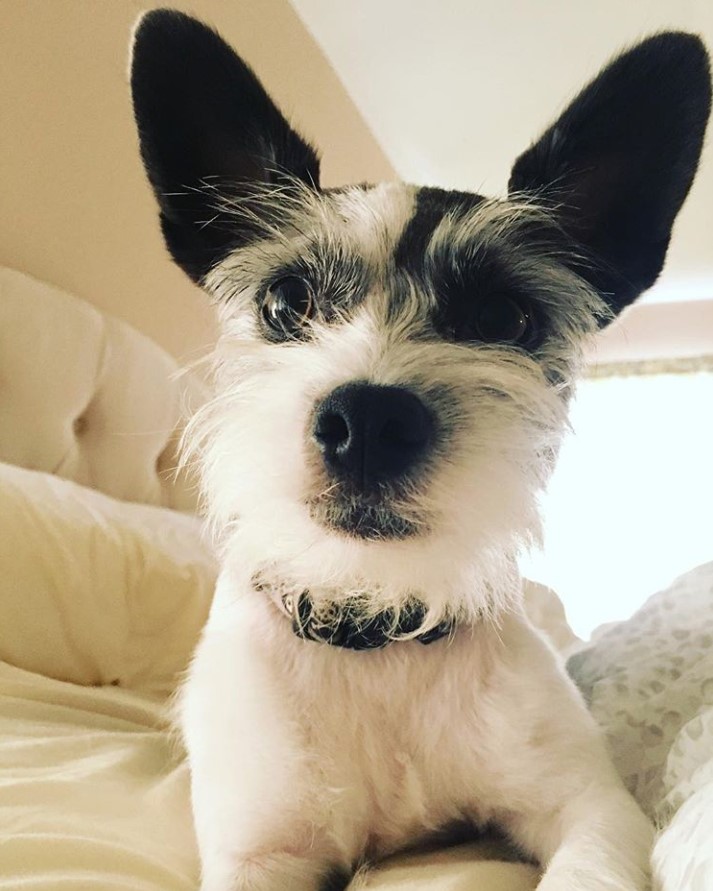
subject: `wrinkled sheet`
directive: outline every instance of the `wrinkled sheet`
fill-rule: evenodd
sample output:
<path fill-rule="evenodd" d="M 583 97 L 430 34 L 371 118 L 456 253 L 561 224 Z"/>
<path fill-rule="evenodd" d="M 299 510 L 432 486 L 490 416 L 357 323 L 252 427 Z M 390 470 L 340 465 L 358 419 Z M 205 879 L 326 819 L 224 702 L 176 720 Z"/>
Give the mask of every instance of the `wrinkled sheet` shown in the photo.
<path fill-rule="evenodd" d="M 163 704 L 136 692 L 110 687 L 85 687 L 54 680 L 2 664 L 0 668 L 0 889 L 14 889 L 91 891 L 122 889 L 137 891 L 189 891 L 197 886 L 197 858 L 189 815 L 187 768 L 173 754 L 163 718 Z"/>

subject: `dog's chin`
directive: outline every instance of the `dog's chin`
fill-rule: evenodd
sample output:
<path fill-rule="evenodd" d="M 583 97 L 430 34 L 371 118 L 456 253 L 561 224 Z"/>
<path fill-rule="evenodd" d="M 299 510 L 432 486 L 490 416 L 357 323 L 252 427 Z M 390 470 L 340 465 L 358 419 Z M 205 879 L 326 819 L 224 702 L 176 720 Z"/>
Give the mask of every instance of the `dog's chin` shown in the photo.
<path fill-rule="evenodd" d="M 310 514 L 313 520 L 332 532 L 364 541 L 395 541 L 425 535 L 428 530 L 426 522 L 404 517 L 384 502 L 352 497 L 341 499 L 314 499 L 309 504 Z"/>

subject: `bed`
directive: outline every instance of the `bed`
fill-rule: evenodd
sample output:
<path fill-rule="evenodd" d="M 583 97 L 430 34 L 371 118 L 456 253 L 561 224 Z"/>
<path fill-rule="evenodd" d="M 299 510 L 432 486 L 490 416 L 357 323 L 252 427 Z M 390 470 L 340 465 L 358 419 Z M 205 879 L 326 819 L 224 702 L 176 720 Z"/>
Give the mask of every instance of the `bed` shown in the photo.
<path fill-rule="evenodd" d="M 173 473 L 183 418 L 205 395 L 200 382 L 178 371 L 173 361 L 146 337 L 77 299 L 16 271 L 0 268 L 0 889 L 184 891 L 198 888 L 198 861 L 191 827 L 187 767 L 167 717 L 167 704 L 186 666 L 209 607 L 216 571 L 215 560 L 196 514 L 195 479 Z M 587 647 L 578 646 L 555 595 L 538 585 L 527 586 L 530 616 L 570 658 L 570 666 L 610 736 L 615 757 L 631 788 L 665 828 L 654 854 L 659 887 L 668 890 L 713 888 L 713 671 L 709 636 L 700 616 L 713 604 L 713 571 L 709 566 L 679 583 L 639 621 L 610 629 Z M 406 855 L 378 867 L 365 879 L 365 887 L 395 891 L 522 891 L 536 887 L 538 872 L 495 840 Z M 659 655 L 675 641 L 662 681 Z M 673 628 L 671 599 L 687 603 Z M 687 684 L 689 660 L 696 662 L 695 683 Z M 672 697 L 685 697 L 686 706 L 672 707 Z"/>

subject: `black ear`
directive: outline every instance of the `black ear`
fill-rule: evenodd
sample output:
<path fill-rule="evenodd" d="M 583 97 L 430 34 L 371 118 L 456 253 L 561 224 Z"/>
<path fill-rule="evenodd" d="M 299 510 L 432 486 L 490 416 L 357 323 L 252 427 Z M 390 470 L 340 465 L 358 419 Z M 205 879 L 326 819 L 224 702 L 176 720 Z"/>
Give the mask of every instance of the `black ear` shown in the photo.
<path fill-rule="evenodd" d="M 208 222 L 215 217 L 215 190 L 225 190 L 233 201 L 254 191 L 255 184 L 279 184 L 294 177 L 317 188 L 320 165 L 316 153 L 291 128 L 250 69 L 214 31 L 194 19 L 175 11 L 159 9 L 143 15 L 135 30 L 131 66 L 131 87 L 143 161 L 160 206 L 163 235 L 174 260 L 195 280 L 199 282 L 214 264 L 252 236 L 248 224 L 229 226 Z"/>
<path fill-rule="evenodd" d="M 699 37 L 683 33 L 658 33 L 615 59 L 575 99 L 543 136 L 514 163 L 509 187 L 511 192 L 534 193 L 555 209 L 560 225 L 587 259 L 577 270 L 601 292 L 616 313 L 654 283 L 663 266 L 673 222 L 690 188 L 698 164 L 711 102 L 711 83 L 707 52 Z"/>

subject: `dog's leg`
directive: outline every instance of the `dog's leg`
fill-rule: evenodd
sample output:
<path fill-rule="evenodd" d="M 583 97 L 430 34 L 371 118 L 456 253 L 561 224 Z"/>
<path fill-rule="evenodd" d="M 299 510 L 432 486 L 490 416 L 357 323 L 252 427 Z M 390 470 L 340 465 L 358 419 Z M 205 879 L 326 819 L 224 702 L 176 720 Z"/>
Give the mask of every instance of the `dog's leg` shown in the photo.
<path fill-rule="evenodd" d="M 250 605 L 238 604 L 212 616 L 197 651 L 180 703 L 180 717 L 190 764 L 194 821 L 202 865 L 202 891 L 317 891 L 335 866 L 323 836 L 322 800 L 300 732 L 292 717 L 298 709 L 279 683 L 280 672 L 271 665 L 263 647 L 270 630 L 260 626 L 260 615 L 251 614 Z"/>
<path fill-rule="evenodd" d="M 552 651 L 525 623 L 507 622 L 501 633 L 508 653 L 494 683 L 505 693 L 504 708 L 490 714 L 491 730 L 501 742 L 496 770 L 502 779 L 499 794 L 507 828 L 514 840 L 537 858 L 546 868 L 538 891 L 645 891 L 650 887 L 649 864 L 654 829 L 624 787 L 611 762 L 601 732 L 586 709 L 577 690 L 564 673 Z"/>
<path fill-rule="evenodd" d="M 601 784 L 593 776 L 591 784 L 565 806 L 528 814 L 513 821 L 509 826 L 513 836 L 534 852 L 547 868 L 537 891 L 647 891 L 650 887 L 650 853 L 653 840 L 653 828 L 627 792 L 617 784 Z M 562 782 L 581 781 L 582 777 L 562 775 Z"/>

